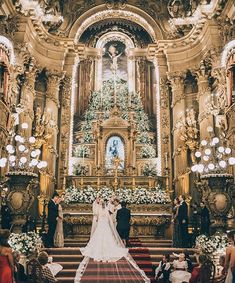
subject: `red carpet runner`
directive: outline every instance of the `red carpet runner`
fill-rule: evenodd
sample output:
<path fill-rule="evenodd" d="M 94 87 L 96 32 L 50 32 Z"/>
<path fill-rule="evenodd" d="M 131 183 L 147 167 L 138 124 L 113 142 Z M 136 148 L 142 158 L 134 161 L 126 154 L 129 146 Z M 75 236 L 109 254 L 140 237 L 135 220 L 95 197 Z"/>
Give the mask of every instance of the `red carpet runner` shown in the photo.
<path fill-rule="evenodd" d="M 81 283 L 88 283 L 86 282 L 93 283 L 101 283 L 106 282 L 119 283 L 124 282 L 129 283 L 127 282 L 143 283 L 144 281 L 141 276 L 137 273 L 135 269 L 131 266 L 127 260 L 123 258 L 124 259 L 122 259 L 115 263 L 109 263 L 95 262 L 92 260 L 90 260 L 83 276 L 82 275 Z"/>
<path fill-rule="evenodd" d="M 138 265 L 151 280 L 152 283 L 154 282 L 153 266 L 157 266 L 162 257 L 162 254 L 175 252 L 178 253 L 182 251 L 182 249 L 171 248 L 171 241 L 168 240 L 156 239 L 152 237 L 142 237 L 140 238 L 131 238 L 130 243 L 129 252 Z M 78 248 L 83 247 L 87 244 L 89 237 L 79 236 L 76 238 L 69 238 L 65 239 L 65 248 L 56 248 L 48 249 L 48 253 L 53 257 L 53 261 L 60 263 L 63 267 L 63 269 L 57 276 L 59 283 L 74 283 L 75 274 L 78 267 L 83 258 Z M 122 271 L 117 274 L 115 263 L 99 263 L 90 261 L 89 268 L 89 273 L 87 277 L 82 278 L 82 283 L 89 282 L 89 283 L 102 282 L 117 283 L 115 282 L 131 283 L 137 283 L 138 278 L 133 280 L 131 272 L 125 262 L 125 260 L 119 263 L 123 265 Z M 194 250 L 189 252 L 193 254 Z"/>

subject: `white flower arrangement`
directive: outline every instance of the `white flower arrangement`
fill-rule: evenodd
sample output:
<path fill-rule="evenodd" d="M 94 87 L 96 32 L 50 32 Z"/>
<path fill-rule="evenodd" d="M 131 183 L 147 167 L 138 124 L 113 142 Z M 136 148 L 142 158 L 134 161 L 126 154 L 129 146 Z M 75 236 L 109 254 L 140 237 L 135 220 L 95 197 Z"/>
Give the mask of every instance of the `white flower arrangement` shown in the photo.
<path fill-rule="evenodd" d="M 150 189 L 138 187 L 134 189 L 126 188 L 120 188 L 116 190 L 115 194 L 120 201 L 125 201 L 130 204 L 165 204 L 171 202 L 170 196 L 163 190 L 159 187 L 154 188 Z M 90 204 L 94 201 L 97 195 L 106 200 L 108 200 L 114 193 L 113 188 L 104 187 L 97 191 L 97 190 L 89 186 L 83 189 L 70 187 L 66 189 L 65 196 L 65 203 L 69 204 L 70 203 L 86 203 Z"/>
<path fill-rule="evenodd" d="M 144 176 L 157 176 L 157 164 L 151 163 L 145 163 L 142 169 L 142 172 Z"/>
<path fill-rule="evenodd" d="M 19 234 L 11 233 L 11 234 L 8 241 L 9 244 L 14 251 L 17 251 L 22 254 L 26 256 L 27 256 L 34 253 L 39 250 L 42 246 L 42 242 L 41 238 L 37 233 L 33 232 L 29 232 L 27 233 L 23 233 Z"/>
<path fill-rule="evenodd" d="M 74 150 L 73 155 L 76 157 L 88 157 L 90 154 L 90 148 L 88 146 L 84 145 L 78 145 Z"/>
<path fill-rule="evenodd" d="M 208 238 L 206 235 L 199 235 L 196 239 L 196 247 L 200 249 L 203 253 L 207 254 L 211 257 L 212 257 L 216 254 L 221 253 L 219 254 L 224 254 L 225 252 L 225 250 L 228 245 L 228 240 L 226 234 L 216 234 Z"/>
<path fill-rule="evenodd" d="M 156 156 L 156 151 L 153 145 L 148 144 L 146 145 L 141 148 L 140 155 L 141 158 L 155 158 Z"/>

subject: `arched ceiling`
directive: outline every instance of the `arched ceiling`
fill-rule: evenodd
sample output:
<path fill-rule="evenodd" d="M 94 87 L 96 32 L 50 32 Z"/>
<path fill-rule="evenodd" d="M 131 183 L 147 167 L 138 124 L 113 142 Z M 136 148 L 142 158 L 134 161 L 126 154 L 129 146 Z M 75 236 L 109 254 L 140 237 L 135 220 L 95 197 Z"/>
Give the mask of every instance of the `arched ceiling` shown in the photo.
<path fill-rule="evenodd" d="M 89 46 L 95 47 L 93 46 L 95 46 L 98 39 L 103 35 L 107 33 L 113 31 L 117 32 L 115 31 L 121 32 L 127 35 L 131 38 L 133 42 L 136 47 L 145 48 L 148 44 L 153 43 L 153 42 L 149 34 L 144 28 L 137 24 L 129 20 L 121 19 L 106 19 L 99 22 L 97 22 L 88 27 L 82 34 L 79 40 L 79 42 L 81 42 Z"/>

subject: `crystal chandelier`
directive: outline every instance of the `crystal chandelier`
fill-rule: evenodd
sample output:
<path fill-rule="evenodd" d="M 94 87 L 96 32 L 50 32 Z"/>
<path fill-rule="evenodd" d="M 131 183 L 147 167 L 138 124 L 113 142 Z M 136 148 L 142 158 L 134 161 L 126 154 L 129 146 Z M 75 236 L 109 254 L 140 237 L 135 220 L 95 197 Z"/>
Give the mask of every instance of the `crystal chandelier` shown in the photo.
<path fill-rule="evenodd" d="M 34 136 L 28 138 L 18 134 L 13 135 L 11 143 L 6 146 L 7 156 L 0 159 L 0 168 L 8 167 L 8 171 L 7 175 L 29 175 L 37 177 L 37 172 L 36 174 L 34 169 L 43 170 L 47 167 L 47 162 L 39 159 L 41 153 L 40 149 L 36 148 L 36 140 Z M 20 127 L 21 127 L 23 134 L 28 128 L 28 123 L 22 123 Z"/>
<path fill-rule="evenodd" d="M 235 165 L 235 157 L 231 157 L 232 149 L 228 146 L 228 142 L 225 138 L 225 135 L 223 134 L 219 137 L 215 136 L 213 129 L 210 125 L 207 129 L 210 135 L 210 138 L 201 141 L 199 150 L 195 152 L 195 156 L 198 164 L 194 164 L 191 168 L 192 172 L 199 172 L 202 176 L 211 175 L 231 175 L 227 173 L 228 165 Z"/>

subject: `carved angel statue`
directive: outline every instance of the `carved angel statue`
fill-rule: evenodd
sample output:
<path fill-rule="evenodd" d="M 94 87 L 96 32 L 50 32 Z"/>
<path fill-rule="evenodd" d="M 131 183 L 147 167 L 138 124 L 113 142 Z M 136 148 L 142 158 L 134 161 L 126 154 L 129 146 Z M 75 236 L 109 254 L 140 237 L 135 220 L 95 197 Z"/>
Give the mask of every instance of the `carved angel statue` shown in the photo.
<path fill-rule="evenodd" d="M 48 141 L 52 135 L 54 126 L 55 126 L 55 123 L 51 116 L 51 113 L 45 110 L 43 114 L 40 106 L 38 105 L 35 111 L 35 118 L 34 135 L 37 139 L 38 147 L 40 147 L 40 146 Z"/>
<path fill-rule="evenodd" d="M 195 158 L 194 154 L 198 146 L 198 133 L 199 131 L 197 127 L 197 123 L 195 111 L 192 107 L 191 109 L 186 112 L 186 116 L 185 121 L 181 124 L 180 131 L 180 139 L 184 141 L 186 146 L 190 149 L 192 162 L 195 162 Z"/>

